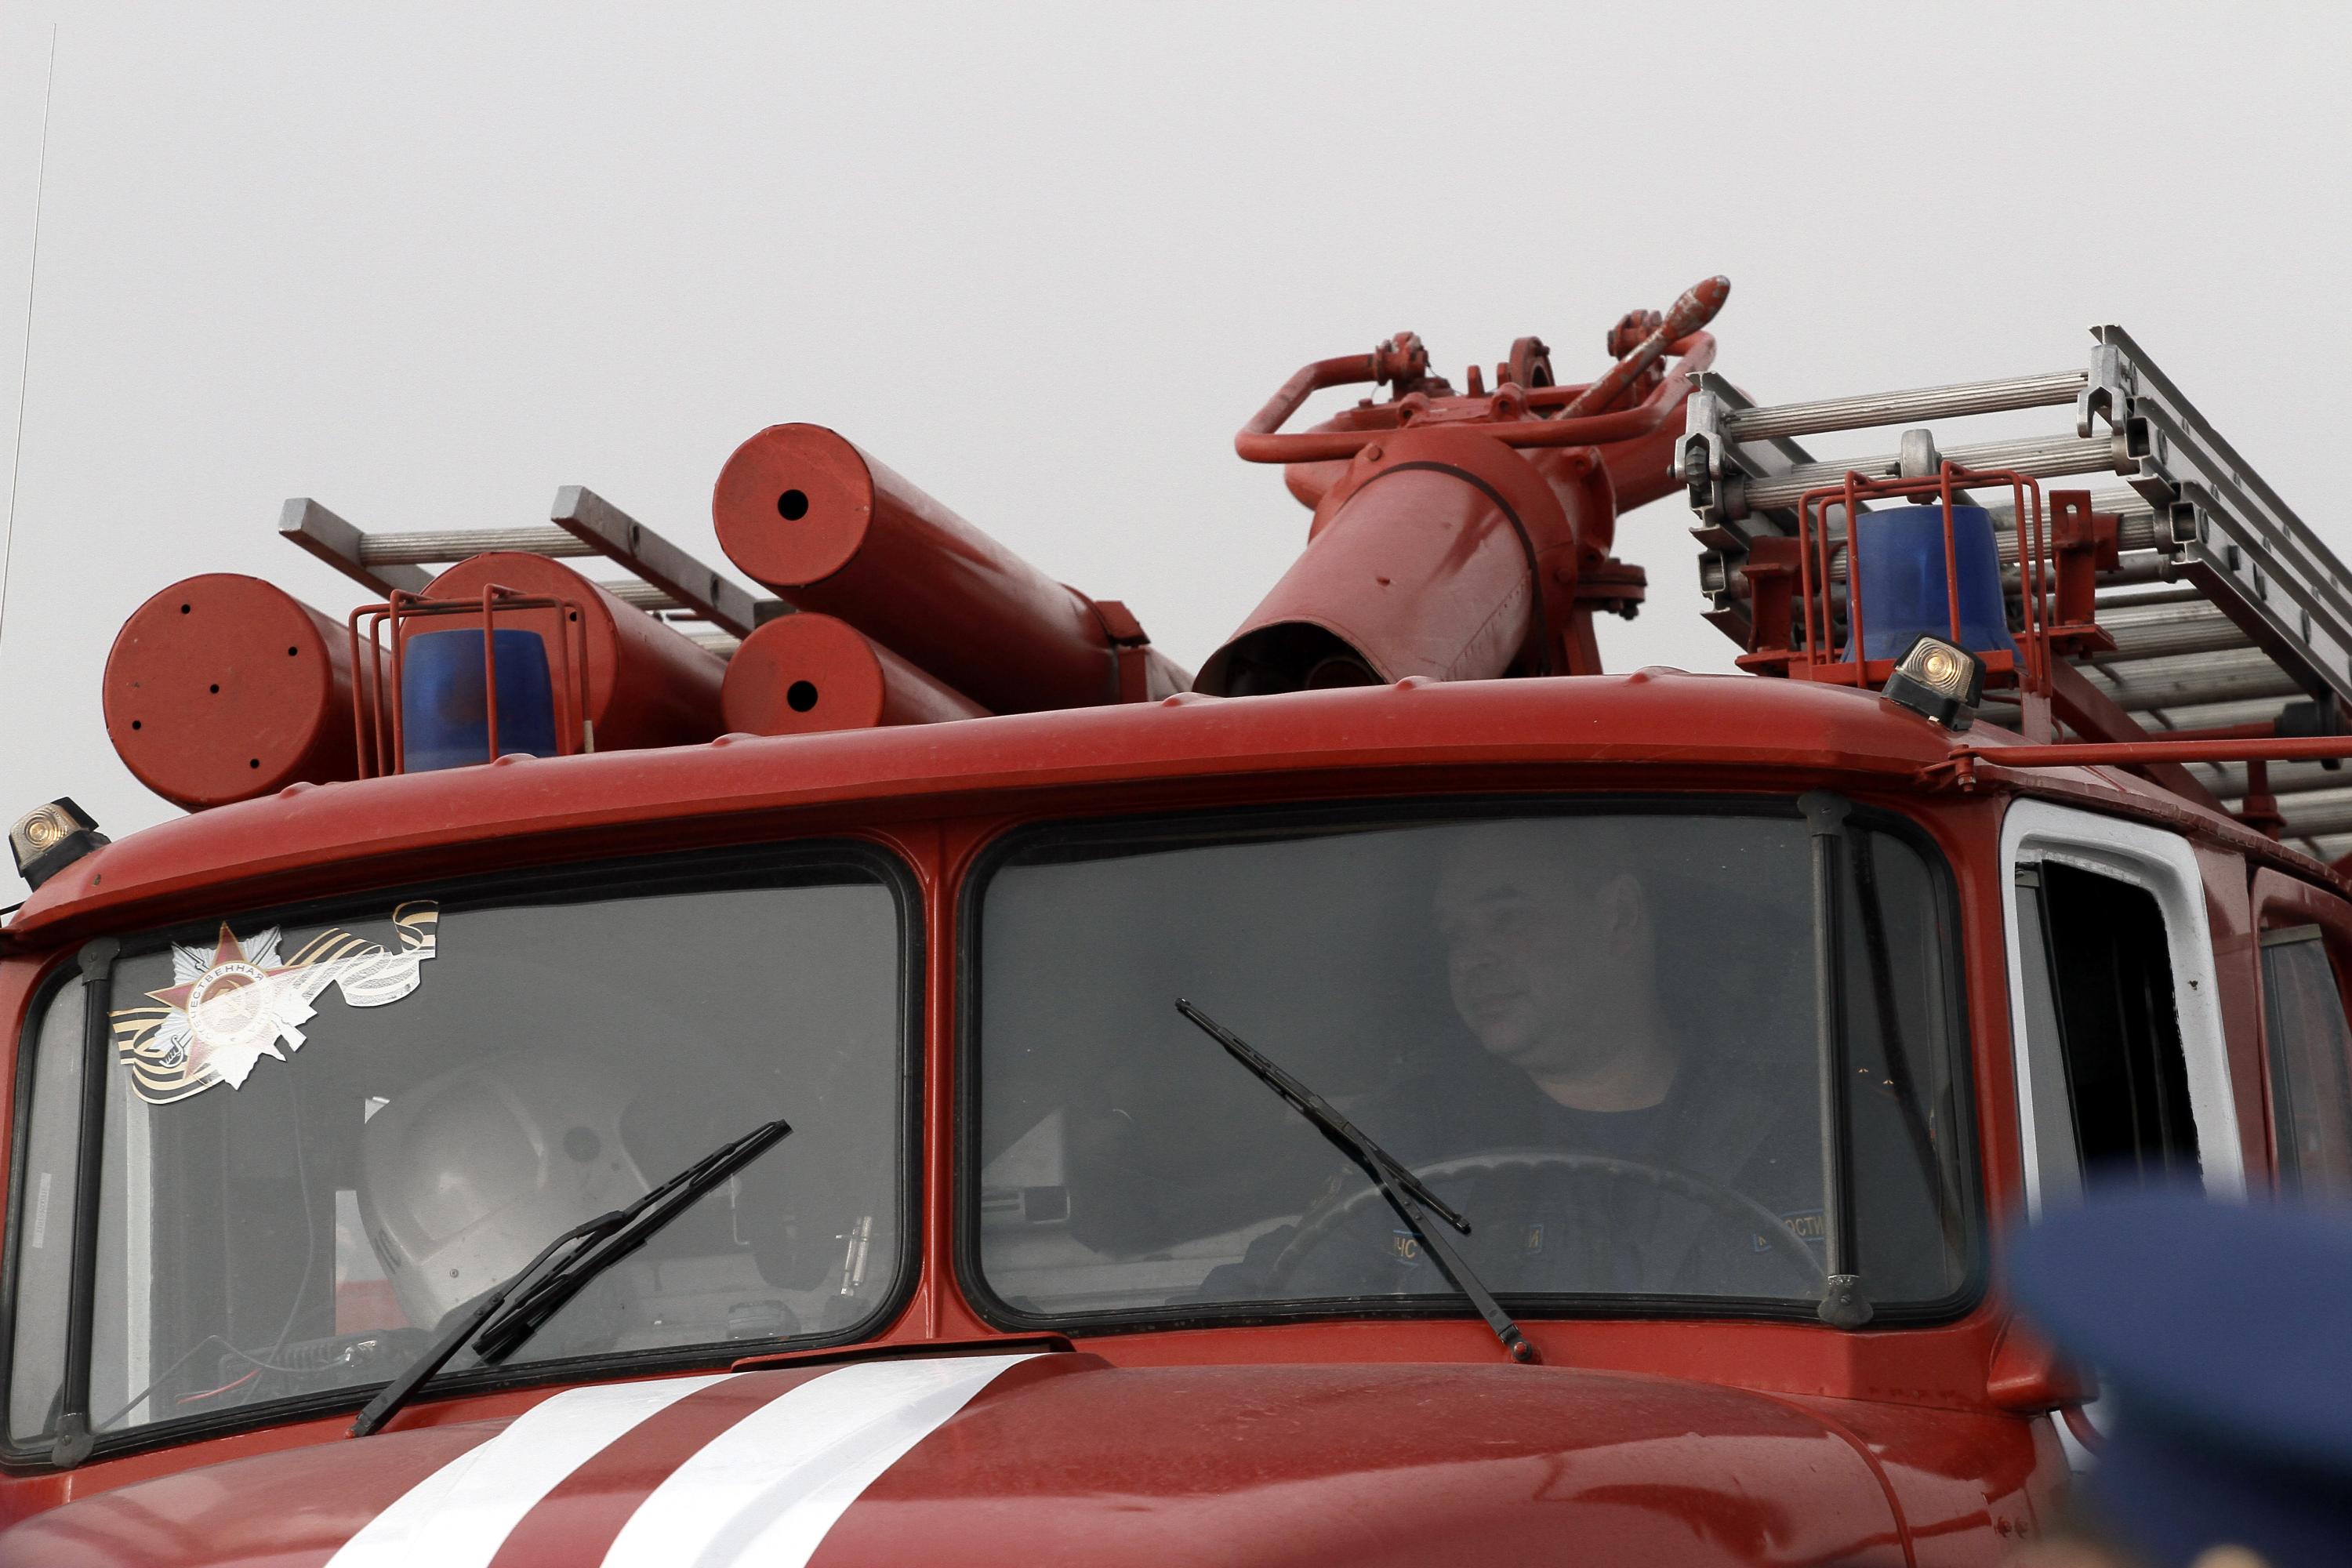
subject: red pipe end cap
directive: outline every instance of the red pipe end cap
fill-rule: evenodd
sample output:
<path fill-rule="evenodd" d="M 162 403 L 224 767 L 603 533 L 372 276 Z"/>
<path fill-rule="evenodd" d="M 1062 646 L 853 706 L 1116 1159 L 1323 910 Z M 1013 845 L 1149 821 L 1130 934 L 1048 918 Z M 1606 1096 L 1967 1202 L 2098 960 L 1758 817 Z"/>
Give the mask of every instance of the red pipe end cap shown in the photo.
<path fill-rule="evenodd" d="M 868 728 L 881 724 L 887 698 L 886 677 L 879 659 L 867 639 L 845 622 L 831 616 L 803 613 L 771 621 L 757 628 L 730 658 L 721 693 L 725 727 L 731 732 L 779 735 Z"/>
<path fill-rule="evenodd" d="M 110 651 L 102 683 L 103 712 L 110 740 L 126 766 L 147 788 L 185 808 L 198 809 L 267 795 L 297 781 L 320 782 L 354 776 L 348 686 L 339 676 L 343 660 L 327 644 L 319 614 L 268 583 L 240 574 L 213 574 L 184 580 L 149 598 L 126 622 Z"/>
<path fill-rule="evenodd" d="M 780 590 L 813 585 L 842 569 L 856 553 L 873 517 L 876 482 L 864 457 L 854 445 L 832 430 L 814 425 L 797 424 L 768 427 L 741 445 L 723 467 L 713 493 L 713 520 L 719 541 L 730 560 L 754 580 Z"/>

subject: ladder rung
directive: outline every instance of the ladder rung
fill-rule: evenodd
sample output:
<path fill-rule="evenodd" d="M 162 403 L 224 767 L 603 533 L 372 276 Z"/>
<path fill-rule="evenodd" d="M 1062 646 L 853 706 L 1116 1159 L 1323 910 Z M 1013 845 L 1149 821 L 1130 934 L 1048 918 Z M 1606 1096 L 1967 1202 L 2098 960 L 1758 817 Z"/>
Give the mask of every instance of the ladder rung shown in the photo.
<path fill-rule="evenodd" d="M 368 565 L 454 563 L 493 551 L 515 552 L 558 557 L 578 557 L 594 552 L 560 527 L 544 526 L 428 531 L 361 535 L 360 561 Z"/>
<path fill-rule="evenodd" d="M 1941 454 L 1948 459 L 1970 468 L 2011 470 L 2039 479 L 2116 471 L 2118 458 L 2116 439 L 2104 436 L 2082 439 L 2070 434 L 1952 447 Z M 1743 493 L 1748 509 L 1755 510 L 1794 507 L 1805 494 L 1842 484 L 1850 470 L 1872 478 L 1893 477 L 1898 470 L 1898 456 L 1891 454 L 1846 461 L 1824 462 L 1795 468 L 1774 479 L 1746 481 Z"/>
<path fill-rule="evenodd" d="M 2176 708 L 2143 711 L 2136 715 L 2155 738 L 2162 740 L 2169 730 L 2192 731 L 2276 721 L 2285 701 L 2296 700 L 2302 694 L 2284 700 L 2273 698 L 2236 699 L 2204 704 L 2184 704 Z"/>
<path fill-rule="evenodd" d="M 2281 814 L 2288 818 L 2290 832 L 2297 836 L 2315 837 L 2352 832 L 2352 787 L 2292 797 L 2281 801 Z"/>
<path fill-rule="evenodd" d="M 2336 860 L 2352 852 L 2352 836 L 2336 835 L 2333 836 L 2319 836 L 2311 847 L 2311 854 L 2325 863 Z M 2289 841 L 2306 836 L 2293 835 L 2290 831 Z"/>
<path fill-rule="evenodd" d="M 738 637 L 748 636 L 761 618 L 763 605 L 744 590 L 674 543 L 584 487 L 566 486 L 558 490 L 551 510 L 557 532 L 574 544 L 574 552 L 598 552 L 624 565 L 668 595 L 675 603 Z"/>
<path fill-rule="evenodd" d="M 2130 610 L 2157 605 L 2188 604 L 2210 605 L 2210 601 L 2202 590 L 2191 584 L 2181 584 L 2144 591 L 2121 592 L 2111 589 L 2103 579 L 2095 590 L 2096 604 L 2103 618 L 2111 610 Z M 2117 584 L 2118 588 L 2132 588 L 2132 584 Z"/>
<path fill-rule="evenodd" d="M 1912 421 L 2072 404 L 2086 384 L 2085 372 L 2074 370 L 1997 380 L 1725 412 L 1721 423 L 1724 435 L 1737 440 L 1759 440 L 1892 425 Z"/>
<path fill-rule="evenodd" d="M 2315 763 L 2272 763 L 2267 765 L 2271 793 L 2283 796 L 2304 795 L 2317 791 L 2352 787 L 2352 770 L 2339 769 L 2331 773 Z M 2246 792 L 2246 770 L 2243 764 L 2198 764 L 2198 771 L 2216 795 L 2228 799 L 2241 799 Z"/>
<path fill-rule="evenodd" d="M 2126 712 L 2202 709 L 2221 704 L 2291 700 L 2304 695 L 2300 682 L 2257 652 L 2259 663 L 2228 664 L 2240 656 L 2226 654 L 2199 657 L 2195 662 L 2207 668 L 2155 677 L 2137 673 L 2129 679 L 2118 680 L 2105 669 L 2093 669 L 2090 676 Z M 2174 722 L 2184 727 L 2203 727 L 2201 722 L 2194 724 L 2176 717 Z"/>
<path fill-rule="evenodd" d="M 2200 603 L 2100 610 L 2097 622 L 2113 636 L 2116 647 L 2114 652 L 2084 656 L 2078 662 L 2087 667 L 2127 666 L 2135 661 L 2190 654 L 2248 649 L 2256 647 L 2248 635 L 2219 609 Z"/>

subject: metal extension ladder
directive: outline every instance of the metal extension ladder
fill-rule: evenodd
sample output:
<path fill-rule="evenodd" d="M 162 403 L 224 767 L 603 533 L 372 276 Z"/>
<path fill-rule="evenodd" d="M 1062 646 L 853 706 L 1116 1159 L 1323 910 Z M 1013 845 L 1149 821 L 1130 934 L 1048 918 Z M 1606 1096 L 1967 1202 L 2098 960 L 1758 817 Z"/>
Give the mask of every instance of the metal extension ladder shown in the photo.
<path fill-rule="evenodd" d="M 2126 486 L 2093 493 L 2092 510 L 2119 517 L 2117 563 L 2096 576 L 2096 620 L 2115 642 L 2113 650 L 2074 654 L 2065 660 L 2148 734 L 2273 726 L 2278 734 L 2341 734 L 2352 711 L 2352 574 L 2206 421 L 2120 327 L 2099 326 L 2085 369 L 1767 407 L 1713 373 L 1699 377 L 1676 462 L 1695 515 L 1706 619 L 1746 647 L 1751 638 L 1744 564 L 1758 537 L 1796 534 L 1798 498 L 1854 471 L 1874 479 L 1904 472 L 1902 452 L 1841 462 L 1817 461 L 1794 437 L 1894 426 L 1933 428 L 1928 422 L 2015 410 L 2073 405 L 2070 433 L 1943 447 L 1938 455 L 1973 469 L 2011 469 L 2040 479 L 2115 478 Z M 2269 765 L 2283 838 L 2330 862 L 2352 851 L 2352 773 L 2312 762 Z M 2246 809 L 2247 766 L 2198 763 L 2196 777 L 2233 812 Z M 2011 594 L 2018 585 L 2017 522 L 2006 505 L 1990 507 Z M 1934 446 L 1906 435 L 1913 452 Z"/>
<path fill-rule="evenodd" d="M 549 526 L 368 532 L 307 497 L 287 500 L 279 521 L 279 534 L 382 597 L 394 590 L 421 594 L 434 574 L 424 567 L 456 563 L 488 551 L 510 551 L 557 558 L 604 557 L 632 575 L 598 584 L 616 597 L 726 658 L 761 623 L 789 611 L 781 600 L 757 598 L 667 539 L 583 487 L 565 486 L 556 493 Z"/>

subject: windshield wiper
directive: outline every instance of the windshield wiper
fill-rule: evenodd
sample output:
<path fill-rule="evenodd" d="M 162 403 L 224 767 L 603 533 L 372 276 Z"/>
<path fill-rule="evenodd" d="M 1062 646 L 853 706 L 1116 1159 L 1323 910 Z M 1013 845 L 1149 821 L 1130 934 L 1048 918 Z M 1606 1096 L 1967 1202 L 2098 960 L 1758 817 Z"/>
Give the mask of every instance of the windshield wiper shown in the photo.
<path fill-rule="evenodd" d="M 1425 1223 L 1424 1206 L 1465 1237 L 1473 1230 L 1469 1221 L 1432 1192 L 1422 1181 L 1313 1090 L 1185 999 L 1178 998 L 1175 1008 L 1296 1109 L 1368 1175 L 1434 1260 L 1442 1273 L 1472 1303 L 1516 1363 L 1537 1363 L 1537 1349 L 1446 1239 L 1441 1228 Z"/>
<path fill-rule="evenodd" d="M 471 1339 L 478 1359 L 490 1363 L 511 1352 L 599 1273 L 643 1246 L 656 1230 L 793 1131 L 782 1118 L 760 1125 L 662 1183 L 625 1207 L 589 1219 L 555 1238 L 517 1274 L 488 1291 L 427 1350 L 362 1409 L 351 1427 L 352 1436 L 365 1436 L 379 1429 Z"/>

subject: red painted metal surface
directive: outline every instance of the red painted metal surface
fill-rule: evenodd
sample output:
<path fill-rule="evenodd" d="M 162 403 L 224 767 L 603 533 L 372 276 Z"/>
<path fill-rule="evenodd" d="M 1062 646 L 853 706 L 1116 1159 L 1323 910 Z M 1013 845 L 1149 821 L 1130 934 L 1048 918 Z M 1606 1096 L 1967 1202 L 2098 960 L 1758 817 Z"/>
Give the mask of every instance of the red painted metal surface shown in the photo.
<path fill-rule="evenodd" d="M 1016 791 L 1049 790 L 1074 810 L 1084 791 L 1113 790 L 1155 805 L 1197 799 L 1212 780 L 1233 780 L 1244 793 L 1285 789 L 1389 795 L 1502 784 L 1543 769 L 1554 784 L 1622 784 L 1630 771 L 1668 788 L 1725 789 L 1837 776 L 1902 788 L 1949 752 L 1946 732 L 1870 695 L 1815 685 L 1662 671 L 1590 679 L 1475 683 L 1423 682 L 1234 702 L 1193 694 L 1095 711 L 1003 716 L 985 725 L 877 729 L 557 759 L 508 758 L 494 765 L 313 788 L 161 824 L 68 866 L 31 897 L 10 928 L 24 940 L 46 940 L 50 925 L 85 928 L 161 900 L 228 897 L 222 883 L 271 886 L 336 874 L 361 841 L 383 874 L 412 854 L 423 864 L 450 845 L 556 836 L 593 827 L 681 846 L 730 816 L 835 826 Z M 2131 799 L 2126 785 L 2097 783 L 2108 798 Z M 2152 807 L 2169 800 L 2141 785 Z"/>
<path fill-rule="evenodd" d="M 587 721 L 593 727 L 595 750 L 611 751 L 667 746 L 707 741 L 721 732 L 720 694 L 725 661 L 555 560 L 520 552 L 493 552 L 475 556 L 441 573 L 425 589 L 429 599 L 478 599 L 492 585 L 548 601 L 567 601 L 579 606 L 578 629 L 584 645 Z M 501 624 L 536 631 L 549 646 L 551 666 L 558 664 L 558 641 L 568 629 L 552 607 L 502 614 Z"/>
<path fill-rule="evenodd" d="M 730 732 L 774 735 L 933 722 L 984 716 L 986 710 L 839 619 L 810 611 L 774 619 L 756 629 L 730 660 L 722 693 L 725 725 Z"/>
<path fill-rule="evenodd" d="M 1979 763 L 2008 768 L 2126 767 L 2199 763 L 2310 761 L 2352 758 L 2352 736 L 2284 737 L 2239 737 L 2224 735 L 2219 738 L 2053 744 L 1958 744 L 1929 772 L 1932 777 L 1948 777 L 1964 788 L 1975 785 Z"/>
<path fill-rule="evenodd" d="M 1642 336 L 1623 345 L 1620 359 L 1611 370 L 1579 393 L 1559 413 L 1563 421 L 1598 414 L 1617 404 L 1652 373 L 1652 366 L 1677 342 L 1707 325 L 1729 298 L 1729 279 L 1717 274 L 1685 290 Z M 1612 333 L 1612 347 L 1617 349 L 1623 334 Z"/>
<path fill-rule="evenodd" d="M 1319 510 L 1308 548 L 1231 639 L 1202 665 L 1200 689 L 1221 695 L 1363 684 L 1416 676 L 1454 681 L 1563 669 L 1559 637 L 1573 609 L 1581 524 L 1612 510 L 1604 481 L 1558 490 L 1482 426 L 1435 427 L 1399 432 L 1362 449 Z M 1587 461 L 1579 475 L 1598 476 L 1598 466 Z"/>
<path fill-rule="evenodd" d="M 1601 670 L 1593 614 L 1633 615 L 1645 597 L 1643 571 L 1612 557 L 1616 512 L 1660 498 L 1673 488 L 1671 455 L 1694 374 L 1711 363 L 1714 341 L 1699 330 L 1723 303 L 1729 285 L 1718 277 L 1686 292 L 1667 313 L 1634 312 L 1639 335 L 1611 334 L 1622 360 L 1597 382 L 1575 388 L 1552 384 L 1549 352 L 1533 337 L 1519 340 L 1489 396 L 1475 365 L 1465 396 L 1430 371 L 1427 349 L 1412 332 L 1399 333 L 1370 354 L 1318 361 L 1300 369 L 1234 438 L 1245 460 L 1285 463 L 1287 488 L 1315 512 L 1307 552 L 1203 668 L 1199 689 L 1223 695 L 1292 690 L 1420 675 L 1452 680 Z M 1388 403 L 1363 402 L 1310 432 L 1286 434 L 1280 428 L 1316 390 L 1365 382 L 1392 388 Z M 1672 351 L 1685 355 L 1672 374 L 1660 374 L 1659 357 Z"/>
<path fill-rule="evenodd" d="M 1235 436 L 1235 450 L 1246 462 L 1296 464 L 1350 458 L 1376 437 L 1379 428 L 1393 428 L 1423 418 L 1490 418 L 1497 439 L 1515 448 L 1549 448 L 1622 443 L 1654 435 L 1679 418 L 1690 372 L 1704 368 L 1712 359 L 1713 340 L 1696 329 L 1657 347 L 1684 356 L 1683 363 L 1636 406 L 1613 412 L 1549 416 L 1576 405 L 1591 386 L 1498 387 L 1490 400 L 1453 397 L 1450 385 L 1428 378 L 1426 352 L 1414 333 L 1402 333 L 1370 354 L 1316 362 L 1301 369 Z M 1365 383 L 1395 385 L 1399 393 L 1382 426 L 1327 426 L 1317 431 L 1284 434 L 1279 429 L 1314 391 Z"/>
<path fill-rule="evenodd" d="M 294 782 L 355 778 L 352 678 L 342 630 L 325 616 L 268 583 L 239 574 L 212 574 L 184 580 L 152 596 L 127 620 L 109 653 L 102 684 L 104 720 L 117 752 L 139 782 L 178 806 L 198 809 L 266 795 Z"/>
<path fill-rule="evenodd" d="M 2006 1318 L 1990 1303 L 1955 1325 L 1846 1333 L 1810 1324 L 1717 1321 L 1533 1322 L 1544 1369 L 1500 1367 L 1482 1324 L 1445 1320 L 1140 1333 L 1081 1342 L 1091 1368 L 1006 1390 L 926 1438 L 840 1521 L 819 1563 L 998 1549 L 1034 1561 L 1160 1562 L 1178 1531 L 1232 1549 L 1283 1543 L 1289 1560 L 1444 1559 L 1444 1547 L 1401 1515 L 1451 1519 L 1489 1561 L 1520 1542 L 1573 1538 L 1651 1561 L 1800 1562 L 1847 1551 L 1926 1563 L 1990 1563 L 2034 1529 L 2064 1469 L 2046 1421 L 1992 1387 Z M 1958 868 L 1986 1202 L 1997 1222 L 2021 1202 L 1995 879 L 2000 789 L 1919 795 L 1915 780 L 1950 749 L 1941 731 L 1865 693 L 1807 684 L 1647 673 L 1612 678 L 1385 687 L 1231 702 L 1202 698 L 920 729 L 880 729 L 545 760 L 299 790 L 173 823 L 100 850 L 46 886 L 12 928 L 0 973 L 0 1022 L 17 1019 L 35 970 L 91 928 L 124 929 L 247 900 L 565 856 L 845 831 L 884 841 L 915 868 L 926 910 L 925 1208 L 918 1290 L 880 1345 L 989 1338 L 957 1280 L 952 1241 L 957 899 L 972 854 L 1008 826 L 1042 815 L 1380 794 L 1576 788 L 1782 790 L 1822 783 L 1916 815 Z M 340 1421 L 286 1426 L 0 1482 L 0 1517 L 42 1514 L 17 1541 L 116 1542 L 120 1565 L 320 1562 L 385 1494 L 490 1432 L 547 1391 L 423 1403 L 391 1433 L 346 1451 Z M 2289 853 L 2116 774 L 2024 774 L 2042 788 L 2098 793 L 2111 809 L 2169 810 L 2210 841 Z"/>
<path fill-rule="evenodd" d="M 1089 706 L 1118 701 L 1119 690 L 1110 637 L 1087 596 L 1056 583 L 840 436 L 820 426 L 774 426 L 750 438 L 729 458 L 713 490 L 713 521 L 722 547 L 740 568 L 800 608 L 838 616 L 983 706 L 1000 713 Z"/>
<path fill-rule="evenodd" d="M 1091 1353 L 1041 1356 L 1007 1373 L 882 1474 L 839 1519 L 811 1562 L 834 1568 L 890 1563 L 1446 1563 L 1549 1560 L 1572 1540 L 1577 1562 L 1594 1563 L 1907 1563 L 1906 1490 L 1846 1419 L 1874 1413 L 1674 1380 L 1616 1373 L 1422 1363 L 1119 1368 Z M 498 1436 L 501 1423 L 472 1423 L 310 1447 L 134 1484 L 41 1515 L 0 1539 L 16 1562 L 134 1565 L 321 1563 L 393 1499 L 441 1466 Z M 828 1369 L 753 1373 L 684 1403 L 551 1493 L 513 1525 L 493 1563 L 516 1568 L 597 1562 L 650 1490 L 730 1425 Z M 2014 1492 L 2032 1466 L 2022 1425 L 2005 1423 L 1994 1445 L 1998 1492 Z M 1938 1455 L 1916 1441 L 1886 1446 L 1895 1464 L 1930 1473 Z"/>

